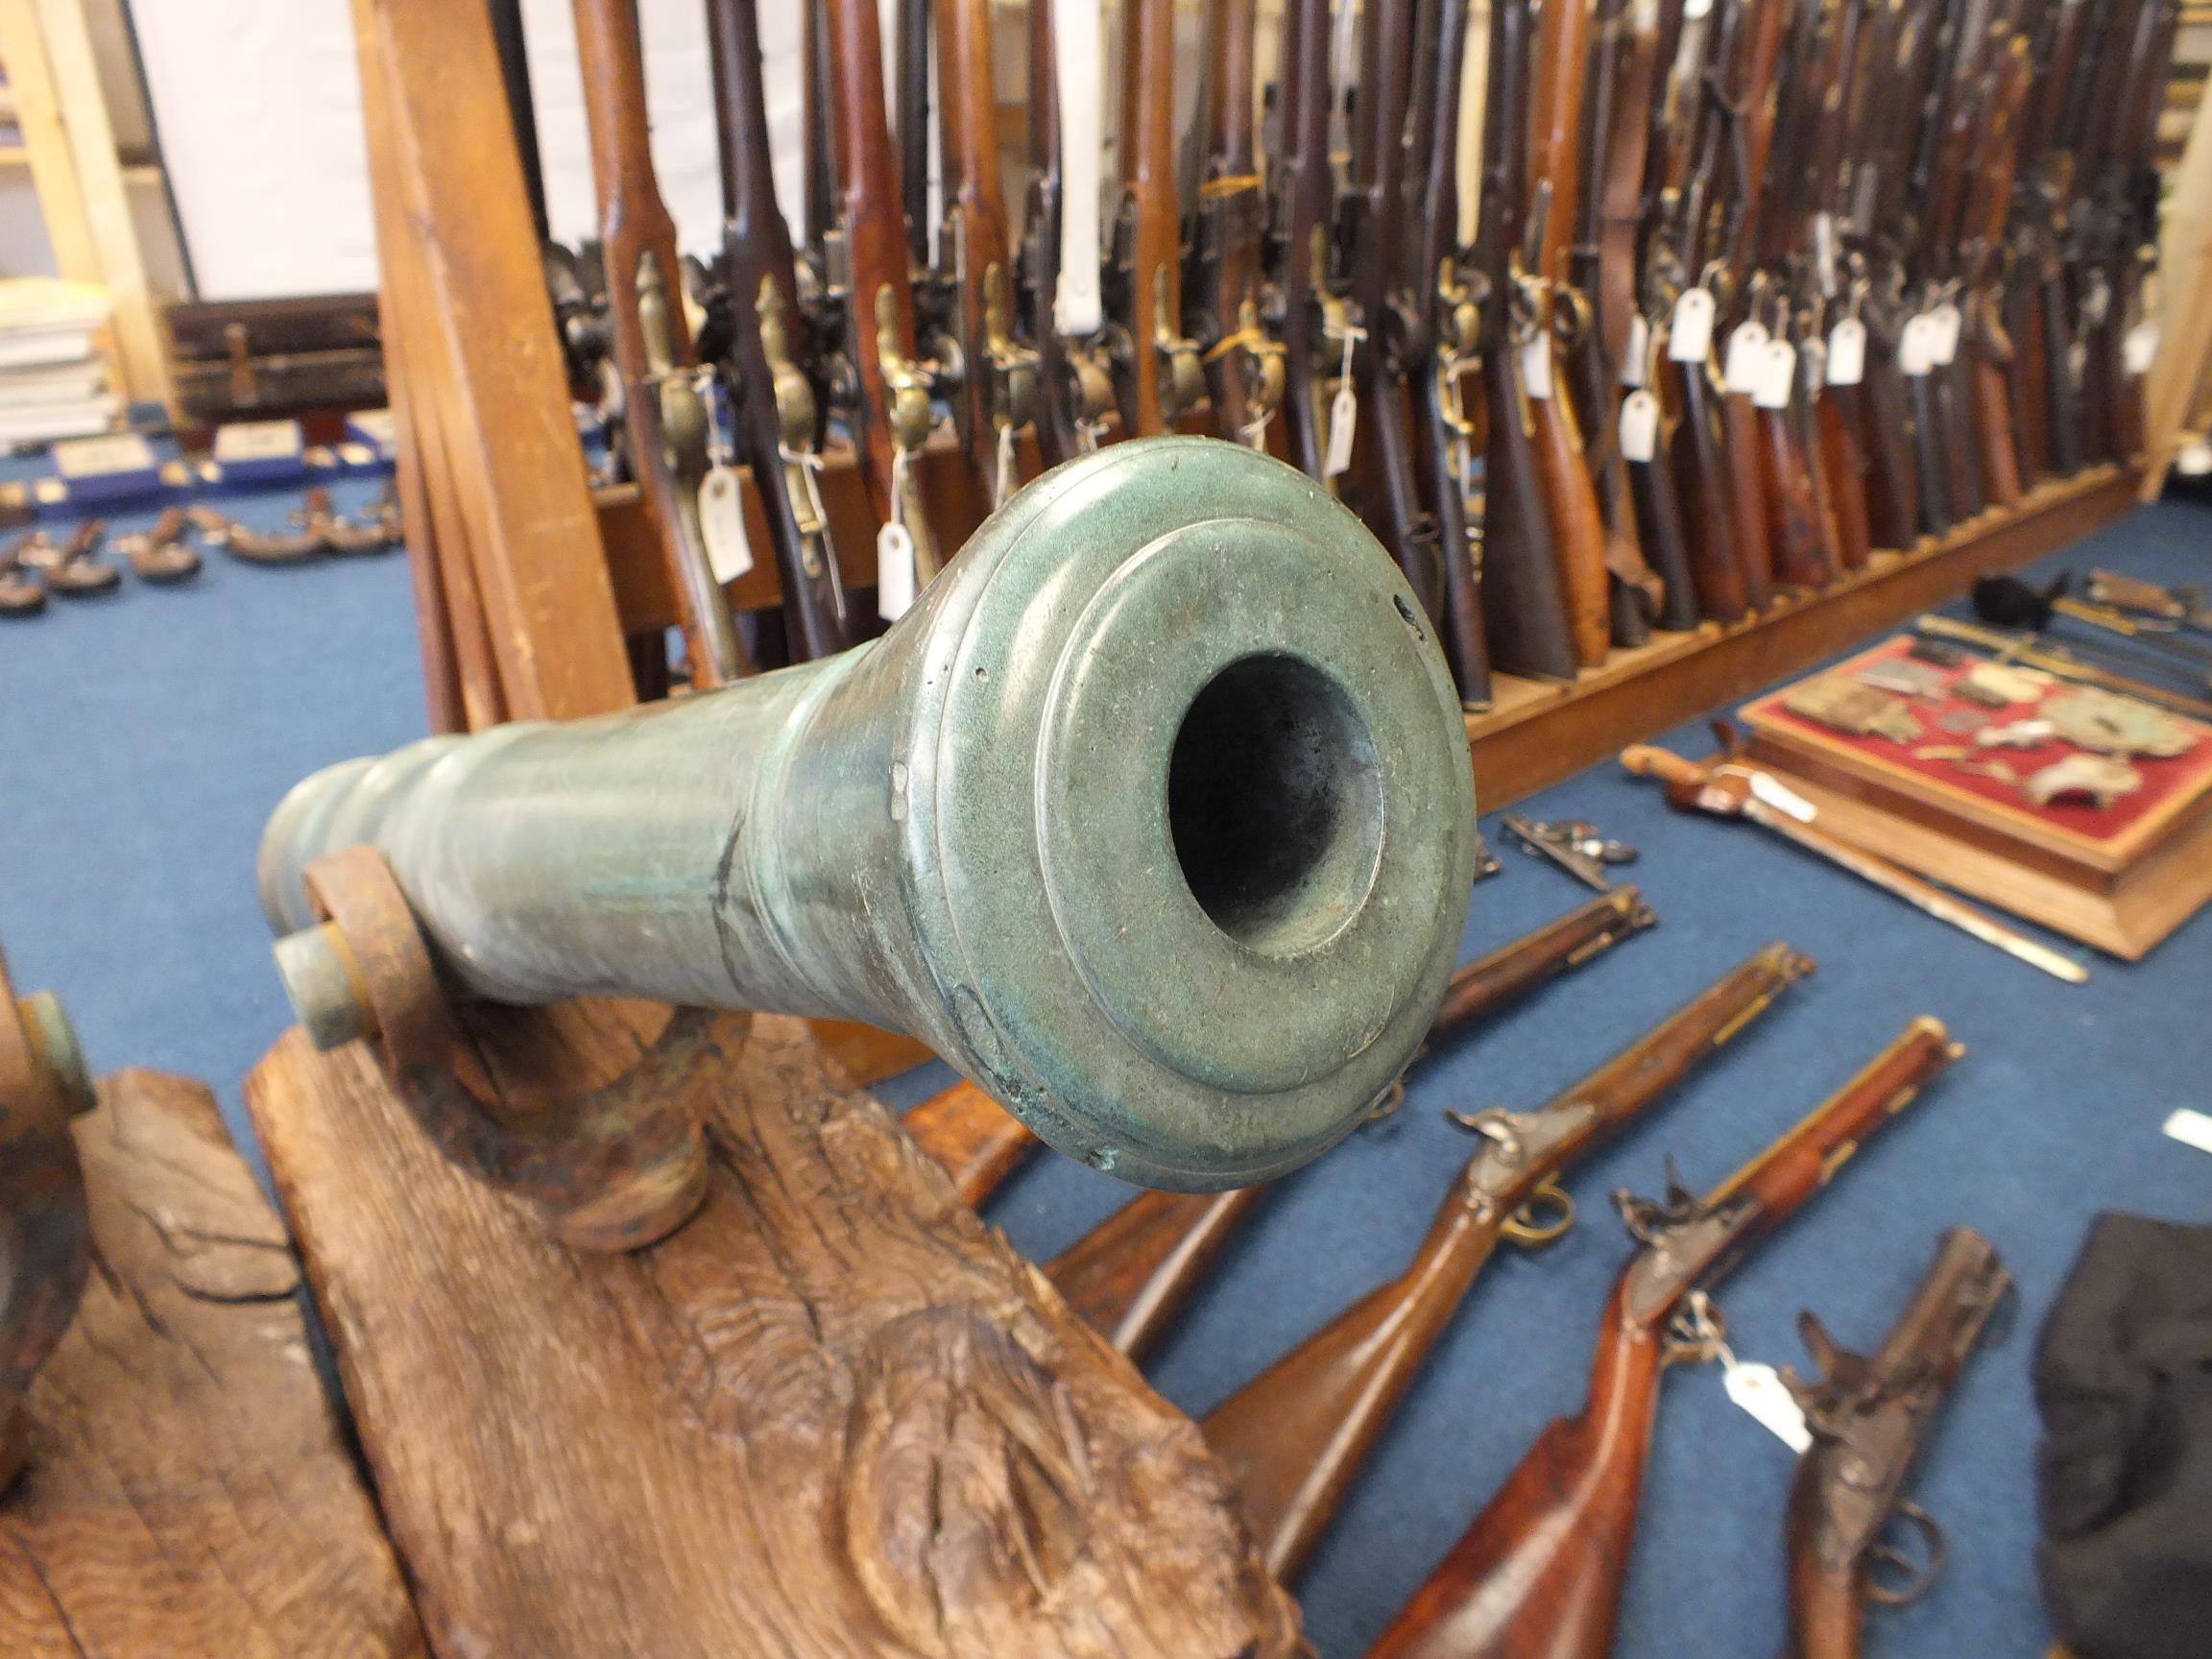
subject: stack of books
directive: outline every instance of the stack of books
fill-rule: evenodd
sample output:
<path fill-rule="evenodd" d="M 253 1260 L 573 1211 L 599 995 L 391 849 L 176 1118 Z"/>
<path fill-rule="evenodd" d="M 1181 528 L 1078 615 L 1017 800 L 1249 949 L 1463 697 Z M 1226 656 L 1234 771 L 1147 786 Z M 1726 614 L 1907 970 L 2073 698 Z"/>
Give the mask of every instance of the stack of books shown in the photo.
<path fill-rule="evenodd" d="M 109 293 L 101 286 L 48 277 L 0 279 L 0 449 L 21 449 L 60 440 L 108 433 L 123 416 L 123 399 L 108 387 L 108 364 L 98 340 L 111 311 Z"/>

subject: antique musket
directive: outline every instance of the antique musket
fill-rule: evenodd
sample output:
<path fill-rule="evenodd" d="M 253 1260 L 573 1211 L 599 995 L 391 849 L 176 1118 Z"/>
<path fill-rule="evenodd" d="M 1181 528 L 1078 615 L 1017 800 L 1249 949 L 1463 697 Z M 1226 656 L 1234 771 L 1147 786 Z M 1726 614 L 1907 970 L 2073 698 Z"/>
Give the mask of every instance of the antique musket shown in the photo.
<path fill-rule="evenodd" d="M 630 458 L 654 526 L 679 612 L 695 685 L 724 685 L 751 671 L 725 595 L 713 573 L 701 522 L 699 495 L 709 466 L 709 418 L 695 382 L 689 329 L 684 308 L 674 223 L 659 190 L 652 160 L 639 26 L 634 0 L 573 0 L 607 279 L 612 357 L 622 382 L 624 421 Z"/>
<path fill-rule="evenodd" d="M 1029 175 L 1022 255 L 1022 301 L 1030 344 L 1038 350 L 1039 400 L 1034 429 L 1042 457 L 1049 468 L 1095 448 L 1114 407 L 1114 388 L 1104 333 L 1097 203 L 1102 137 L 1099 103 L 1103 61 L 1100 0 L 1039 0 L 1029 7 Z M 1074 43 L 1065 52 L 1058 45 L 1062 32 Z"/>
<path fill-rule="evenodd" d="M 1488 436 L 1484 478 L 1482 597 L 1490 656 L 1495 666 L 1508 673 L 1571 682 L 1578 671 L 1576 641 L 1555 543 L 1553 515 L 1536 447 L 1536 425 L 1523 363 L 1543 342 L 1542 288 L 1527 250 L 1525 109 L 1531 34 L 1530 0 L 1493 0 L 1485 104 L 1480 216 L 1474 265 L 1481 279 L 1479 349 Z"/>
<path fill-rule="evenodd" d="M 1624 751 L 1621 761 L 1630 773 L 1665 781 L 1669 805 L 1677 809 L 1744 819 L 1817 854 L 1965 933 L 2068 983 L 2085 983 L 2089 974 L 2080 963 L 2010 928 L 1871 851 L 1819 826 L 1813 805 L 1772 775 L 1733 758 L 1706 767 L 1652 746 L 1635 745 Z"/>
<path fill-rule="evenodd" d="M 0 1497 L 21 1472 L 30 1450 L 26 1402 L 34 1378 L 69 1328 L 88 1276 L 91 1238 L 82 1169 L 70 1119 L 95 1109 L 95 1091 L 67 1016 L 50 991 L 17 997 L 0 958 Z"/>
<path fill-rule="evenodd" d="M 1617 943 L 1656 922 L 1635 887 L 1622 887 L 1455 971 L 1422 1053 L 1440 1039 L 1503 1011 L 1562 973 L 1581 967 Z M 920 1148 L 948 1170 L 965 1202 L 980 1206 L 1039 1143 L 1035 1133 L 971 1083 L 961 1082 L 920 1102 L 905 1114 L 902 1123 Z"/>
<path fill-rule="evenodd" d="M 726 229 L 721 274 L 728 325 L 727 359 L 737 383 L 735 424 L 760 499 L 777 565 L 786 637 L 794 658 L 812 661 L 849 648 L 859 637 L 845 593 L 831 533 L 816 481 L 821 465 L 817 436 L 829 388 L 814 379 L 789 228 L 776 197 L 758 36 L 757 0 L 709 0 L 707 14 L 715 96 Z"/>
<path fill-rule="evenodd" d="M 1121 1351 L 1142 1362 L 1168 1333 L 1225 1245 L 1271 1189 L 1255 1186 L 1207 1196 L 1157 1191 L 1140 1195 L 1047 1264 L 1046 1270 L 1071 1307 Z M 1532 991 L 1651 925 L 1653 919 L 1635 889 L 1623 888 L 1471 965 L 1455 975 L 1431 1034 L 1431 1041 L 1493 1018 Z M 1396 1085 L 1376 1111 L 1386 1112 L 1400 1092 Z"/>
<path fill-rule="evenodd" d="M 879 20 L 876 0 L 805 0 L 806 91 L 809 104 L 807 221 L 816 278 L 839 361 L 835 372 L 862 477 L 878 524 L 879 612 L 902 611 L 907 571 L 880 566 L 910 565 L 913 590 L 927 586 L 941 564 L 916 461 L 933 427 L 940 366 L 921 353 L 915 324 L 907 213 L 886 112 Z"/>
<path fill-rule="evenodd" d="M 568 726 L 515 725 L 327 769 L 292 791 L 265 831 L 258 876 L 288 984 L 314 1035 L 335 1043 L 366 1032 L 341 932 L 319 926 L 303 878 L 318 858 L 363 844 L 382 854 L 451 994 L 518 1004 L 591 996 L 857 1020 L 916 1035 L 1065 1152 L 1137 1182 L 1206 1190 L 1253 1184 L 1297 1166 L 1355 1128 L 1428 1033 L 1456 955 L 1478 844 L 1462 715 L 1444 662 L 1403 580 L 1358 523 L 1273 459 L 1207 439 L 1117 445 L 1037 480 L 990 520 L 892 634 L 853 651 L 708 695 Z"/>
<path fill-rule="evenodd" d="M 1533 283 L 1538 334 L 1527 345 L 1524 379 L 1531 441 L 1551 512 L 1560 580 L 1579 667 L 1602 666 L 1613 642 L 1610 560 L 1620 557 L 1606 527 L 1566 374 L 1560 341 L 1588 310 L 1589 301 L 1575 288 L 1568 257 L 1578 215 L 1584 80 L 1589 59 L 1591 15 L 1586 0 L 1546 0 L 1538 12 L 1527 92 L 1525 180 L 1529 276 Z"/>
<path fill-rule="evenodd" d="M 1204 69 L 1196 129 L 1199 156 L 1193 199 L 1186 204 L 1188 261 L 1184 286 L 1186 326 L 1202 350 L 1215 436 L 1264 448 L 1266 429 L 1281 407 L 1286 386 L 1286 352 L 1262 323 L 1266 196 L 1255 141 L 1255 100 L 1257 0 L 1211 0 L 1206 8 Z"/>
<path fill-rule="evenodd" d="M 1600 1320 L 1588 1398 L 1579 1415 L 1554 1419 L 1373 1648 L 1368 1659 L 1599 1659 L 1612 1648 L 1665 1370 L 1673 1363 L 1711 1357 L 1723 1335 L 1703 1300 L 1712 1286 L 1829 1183 L 1871 1136 L 1905 1110 L 1931 1078 L 1963 1052 L 1938 1022 L 1924 1016 L 1829 1100 L 1722 1185 L 1699 1199 L 1671 1179 L 1666 1199 L 1654 1202 L 1617 1192 L 1615 1200 L 1637 1249 L 1617 1281 Z"/>
<path fill-rule="evenodd" d="M 1327 0 L 1286 0 L 1281 28 L 1282 62 L 1278 83 L 1280 142 L 1272 158 L 1269 194 L 1271 273 L 1265 310 L 1272 330 L 1285 347 L 1284 432 L 1289 460 L 1315 480 L 1328 482 L 1334 410 L 1341 370 L 1352 325 L 1334 281 L 1335 180 L 1331 155 L 1330 7 Z"/>
<path fill-rule="evenodd" d="M 1548 1243 L 1573 1224 L 1574 1205 L 1558 1183 L 1563 1173 L 1646 1112 L 1765 1012 L 1785 990 L 1814 970 L 1811 961 L 1779 942 L 1763 950 L 1584 1078 L 1530 1113 L 1499 1109 L 1448 1116 L 1484 1140 L 1448 1193 L 1407 1269 L 1339 1313 L 1207 1415 L 1200 1429 L 1236 1481 L 1245 1520 L 1270 1571 L 1286 1584 L 1295 1580 L 1428 1356 L 1503 1238 L 1524 1246 Z"/>
<path fill-rule="evenodd" d="M 1356 419 L 1346 497 L 1399 564 L 1431 618 L 1445 616 L 1447 576 L 1435 520 L 1424 508 L 1417 486 L 1408 397 L 1409 375 L 1423 351 L 1422 324 L 1407 275 L 1407 251 L 1402 228 L 1415 212 L 1406 145 L 1415 77 L 1415 0 L 1374 0 L 1361 12 L 1360 78 L 1345 232 L 1349 298 L 1362 332 L 1352 354 Z"/>
<path fill-rule="evenodd" d="M 1017 337 L 1013 264 L 1008 219 L 1000 185 L 989 0 L 936 0 L 933 12 L 943 204 L 934 284 L 950 348 L 935 350 L 936 359 L 957 367 L 947 373 L 955 428 L 979 498 L 996 509 L 1019 484 L 1016 439 L 1036 418 L 1040 354 Z M 925 36 L 914 79 L 926 82 L 928 36 Z M 909 191 L 910 209 L 918 223 L 926 198 Z M 926 181 L 926 148 L 909 140 L 909 158 L 920 149 Z M 925 16 L 924 0 L 905 0 L 914 14 Z"/>
<path fill-rule="evenodd" d="M 1785 1659 L 1859 1659 L 1866 1602 L 1897 1605 L 1919 1599 L 1942 1569 L 1944 1534 L 1932 1518 L 1903 1494 L 1911 1469 L 1975 1350 L 2012 1290 L 2012 1280 L 1993 1245 L 1980 1234 L 1962 1226 L 1944 1233 L 1930 1270 L 1878 1351 L 1869 1358 L 1839 1349 L 1813 1313 L 1801 1314 L 1800 1329 L 1818 1374 L 1808 1381 L 1788 1370 L 1782 1376 L 1804 1413 L 1813 1443 L 1798 1460 L 1790 1494 L 1786 1526 L 1790 1640 Z M 1921 1534 L 1930 1553 L 1916 1566 L 1884 1536 L 1894 1520 L 1904 1520 Z M 1909 1573 L 1906 1583 L 1875 1575 L 1881 1567 Z"/>
<path fill-rule="evenodd" d="M 1203 399 L 1207 388 L 1199 348 L 1182 327 L 1181 216 L 1177 197 L 1172 89 L 1175 60 L 1173 0 L 1125 0 L 1122 9 L 1123 96 L 1118 139 L 1122 183 L 1106 306 L 1115 325 L 1114 365 L 1123 431 L 1142 438 L 1168 431 Z"/>
<path fill-rule="evenodd" d="M 1494 699 L 1482 589 L 1484 536 L 1476 472 L 1481 436 L 1467 407 L 1468 387 L 1480 385 L 1480 300 L 1459 250 L 1461 80 L 1468 47 L 1470 0 L 1432 0 L 1434 18 L 1425 9 L 1416 22 L 1416 75 L 1409 131 L 1427 135 L 1414 211 L 1417 228 L 1408 284 L 1406 374 L 1412 406 L 1414 481 L 1422 510 L 1433 524 L 1443 585 L 1440 625 L 1447 658 L 1469 711 L 1486 711 Z"/>

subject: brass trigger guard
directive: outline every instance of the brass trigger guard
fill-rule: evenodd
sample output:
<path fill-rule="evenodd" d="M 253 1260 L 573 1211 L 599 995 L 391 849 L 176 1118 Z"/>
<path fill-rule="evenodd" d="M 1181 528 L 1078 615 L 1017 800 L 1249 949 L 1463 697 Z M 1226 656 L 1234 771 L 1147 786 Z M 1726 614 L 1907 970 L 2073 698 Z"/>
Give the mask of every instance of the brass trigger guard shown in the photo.
<path fill-rule="evenodd" d="M 1575 1221 L 1575 1209 L 1571 1196 L 1559 1186 L 1555 1175 L 1546 1177 L 1523 1205 L 1504 1220 L 1500 1229 L 1503 1236 L 1522 1247 L 1538 1247 L 1553 1242 L 1571 1230 Z"/>
<path fill-rule="evenodd" d="M 1868 1551 L 1868 1571 L 1865 1582 L 1866 1599 L 1887 1606 L 1907 1605 L 1922 1598 L 1940 1575 L 1947 1556 L 1947 1541 L 1941 1527 L 1927 1511 L 1909 1500 L 1900 1500 L 1890 1519 L 1904 1522 L 1919 1532 L 1928 1547 L 1925 1562 L 1915 1562 L 1899 1545 L 1878 1541 Z M 1873 1568 L 1886 1565 L 1905 1574 L 1904 1583 L 1890 1586 L 1874 1578 Z"/>

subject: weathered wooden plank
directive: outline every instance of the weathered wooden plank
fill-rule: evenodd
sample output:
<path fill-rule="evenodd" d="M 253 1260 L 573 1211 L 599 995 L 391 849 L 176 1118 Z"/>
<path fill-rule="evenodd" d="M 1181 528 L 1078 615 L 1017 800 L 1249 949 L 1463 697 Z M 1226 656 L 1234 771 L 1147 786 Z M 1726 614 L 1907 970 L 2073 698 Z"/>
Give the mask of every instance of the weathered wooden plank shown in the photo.
<path fill-rule="evenodd" d="M 327 1322 L 385 1512 L 440 1654 L 715 1654 L 717 1659 L 876 1656 L 1254 1659 L 1299 1651 L 1296 1609 L 1259 1565 L 1223 1475 L 1190 1423 L 1158 1399 L 959 1198 L 876 1102 L 845 1084 L 797 1021 L 760 1017 L 730 1056 L 703 1210 L 669 1239 L 629 1256 L 579 1256 L 554 1242 L 531 1214 L 442 1163 L 359 1046 L 320 1057 L 293 1031 L 248 1081 L 247 1097 Z M 616 1039 L 560 1010 L 561 1031 L 498 1058 L 509 1111 L 530 1093 L 509 1069 L 526 1054 Z"/>
<path fill-rule="evenodd" d="M 96 1252 L 95 1269 L 76 1320 L 31 1392 L 32 1457 L 24 1477 L 0 1499 L 0 1653 L 23 1659 L 415 1659 L 427 1653 L 397 1565 L 312 1364 L 297 1297 L 298 1268 L 283 1228 L 224 1134 L 211 1095 L 196 1082 L 129 1070 L 104 1080 L 102 1110 L 77 1123 Z"/>

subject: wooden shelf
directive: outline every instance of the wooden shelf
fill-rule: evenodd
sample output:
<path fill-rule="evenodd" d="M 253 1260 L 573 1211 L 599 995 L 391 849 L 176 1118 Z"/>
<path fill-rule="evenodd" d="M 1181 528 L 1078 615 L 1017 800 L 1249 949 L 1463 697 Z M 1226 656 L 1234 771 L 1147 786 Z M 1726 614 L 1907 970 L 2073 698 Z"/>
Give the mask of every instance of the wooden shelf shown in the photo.
<path fill-rule="evenodd" d="M 1479 804 L 1485 812 L 1511 805 L 1638 741 L 1783 677 L 1962 591 L 1981 574 L 2029 564 L 2127 515 L 2132 506 L 2140 469 L 2104 466 L 2065 480 L 2045 482 L 2009 514 L 1993 511 L 1909 553 L 1877 552 L 1868 565 L 1816 594 L 1782 599 L 1765 613 L 1729 627 L 1707 623 L 1693 633 L 1657 635 L 1647 646 L 1615 652 L 1605 664 L 1565 685 L 1498 677 L 1493 709 L 1467 718 Z"/>

